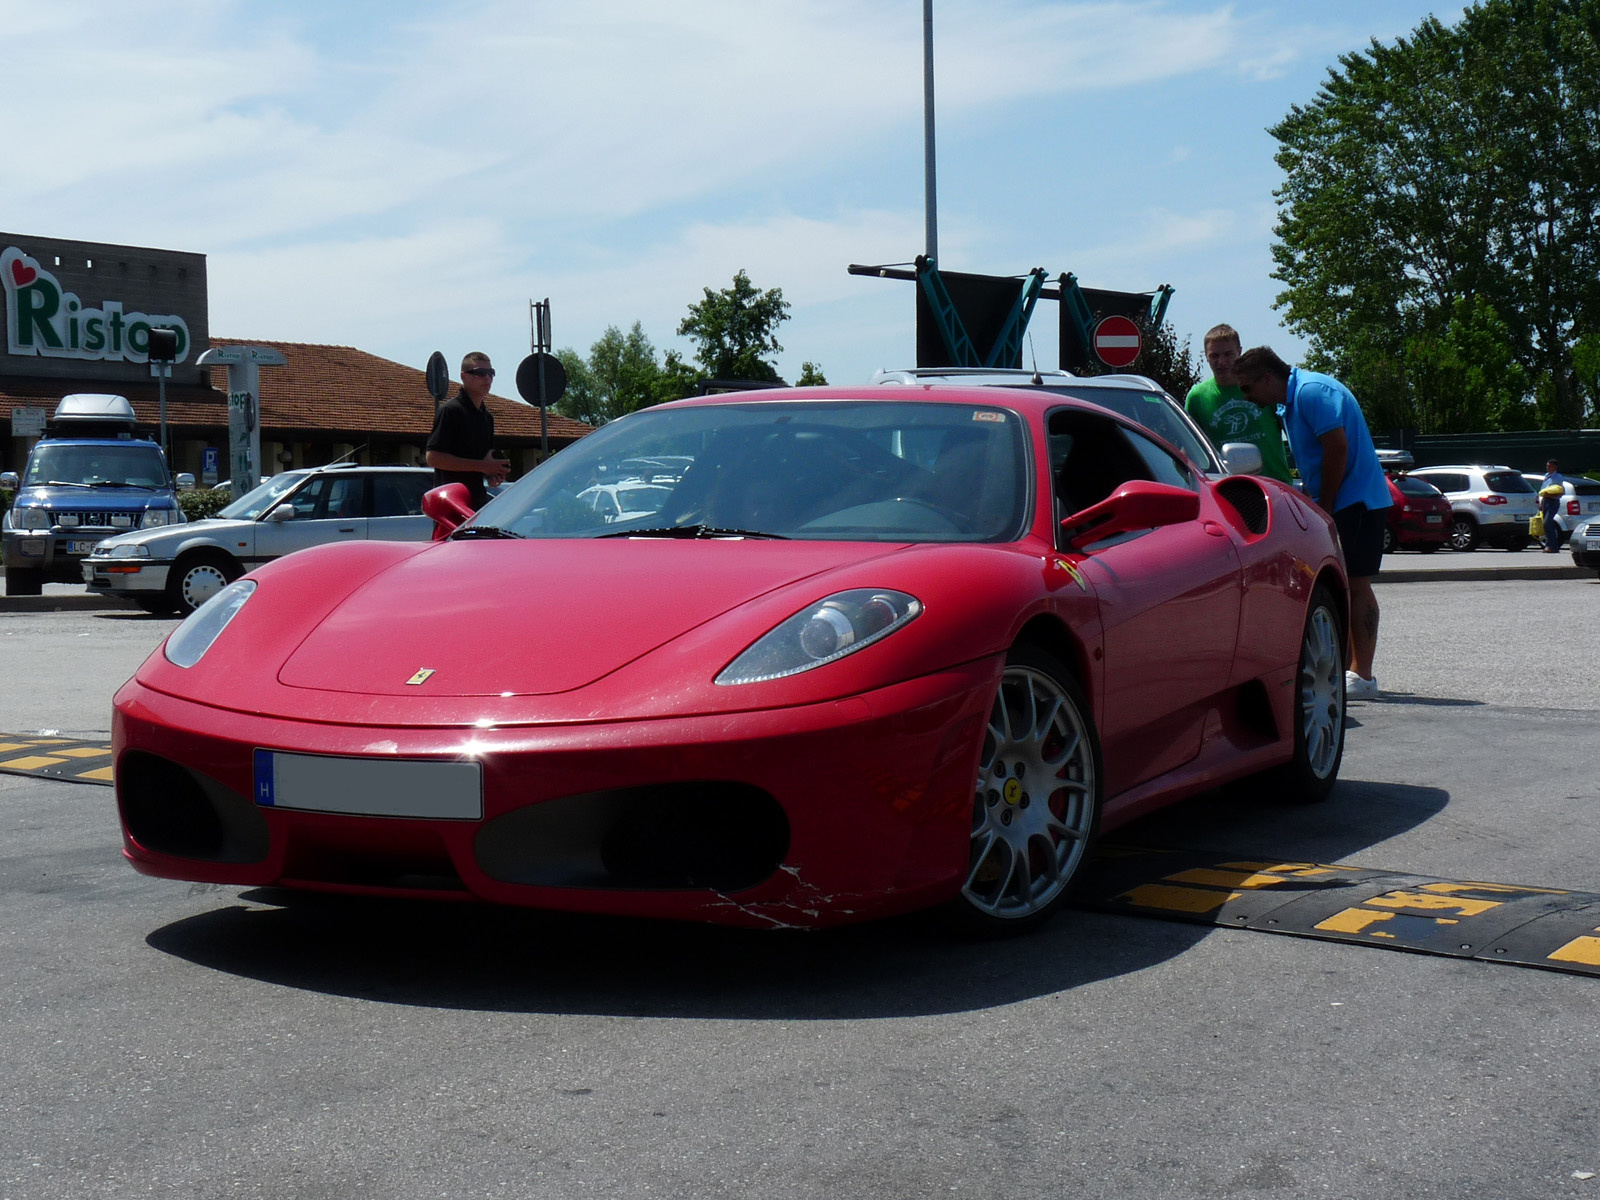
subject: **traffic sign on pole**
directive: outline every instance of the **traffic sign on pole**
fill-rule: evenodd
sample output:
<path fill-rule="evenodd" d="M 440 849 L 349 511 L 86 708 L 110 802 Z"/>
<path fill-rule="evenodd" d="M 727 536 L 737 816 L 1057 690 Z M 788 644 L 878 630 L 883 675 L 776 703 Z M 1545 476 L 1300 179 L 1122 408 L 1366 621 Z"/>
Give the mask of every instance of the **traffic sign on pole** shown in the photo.
<path fill-rule="evenodd" d="M 1095 327 L 1093 334 L 1093 347 L 1098 358 L 1109 367 L 1125 367 L 1137 360 L 1142 348 L 1142 340 L 1139 326 L 1129 318 L 1117 314 L 1103 318 Z"/>

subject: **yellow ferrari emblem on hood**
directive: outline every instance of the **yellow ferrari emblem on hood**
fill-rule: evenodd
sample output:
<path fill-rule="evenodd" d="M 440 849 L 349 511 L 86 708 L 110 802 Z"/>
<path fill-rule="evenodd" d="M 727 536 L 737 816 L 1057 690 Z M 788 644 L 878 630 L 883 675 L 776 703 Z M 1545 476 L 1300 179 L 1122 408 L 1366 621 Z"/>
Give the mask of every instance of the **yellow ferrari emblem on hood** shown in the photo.
<path fill-rule="evenodd" d="M 419 670 L 405 682 L 410 686 L 420 685 L 426 682 L 428 678 L 434 674 L 436 670 L 429 668 L 424 668 Z"/>

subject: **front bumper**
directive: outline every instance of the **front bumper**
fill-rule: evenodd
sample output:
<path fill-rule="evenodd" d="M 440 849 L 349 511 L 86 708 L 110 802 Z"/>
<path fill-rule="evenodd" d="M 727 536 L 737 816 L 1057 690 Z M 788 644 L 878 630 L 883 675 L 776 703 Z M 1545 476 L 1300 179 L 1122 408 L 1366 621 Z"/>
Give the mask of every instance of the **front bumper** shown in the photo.
<path fill-rule="evenodd" d="M 89 557 L 80 561 L 79 566 L 82 580 L 89 591 L 117 595 L 135 595 L 158 594 L 165 591 L 170 563 L 138 559 L 101 557 Z"/>
<path fill-rule="evenodd" d="M 74 582 L 81 579 L 80 564 L 101 541 L 120 531 L 106 530 L 84 531 L 66 531 L 54 528 L 46 530 L 6 530 L 3 534 L 3 548 L 0 553 L 7 570 L 39 570 L 49 579 Z"/>
<path fill-rule="evenodd" d="M 576 911 L 711 921 L 757 927 L 817 926 L 869 919 L 928 906 L 957 895 L 968 864 L 973 783 L 1002 659 L 997 657 L 842 700 L 775 710 L 606 724 L 491 728 L 371 728 L 288 721 L 216 709 L 157 693 L 132 680 L 115 696 L 114 751 L 125 855 L 139 871 L 155 876 L 226 884 L 461 899 Z M 443 820 L 308 811 L 254 803 L 256 748 L 304 754 L 481 763 L 483 818 Z M 604 850 L 620 835 L 637 854 L 640 842 L 620 821 L 640 821 L 664 848 L 687 834 L 670 826 L 671 798 L 698 789 L 742 797 L 781 813 L 783 840 L 760 877 L 737 887 L 674 885 L 606 865 Z M 189 836 L 198 824 L 215 829 L 209 839 Z"/>

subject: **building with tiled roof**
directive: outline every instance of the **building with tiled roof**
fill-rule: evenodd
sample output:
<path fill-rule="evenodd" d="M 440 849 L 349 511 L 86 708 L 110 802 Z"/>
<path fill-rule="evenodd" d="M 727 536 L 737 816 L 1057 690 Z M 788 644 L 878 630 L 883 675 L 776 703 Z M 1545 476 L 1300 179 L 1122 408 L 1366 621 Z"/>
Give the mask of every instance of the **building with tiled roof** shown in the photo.
<path fill-rule="evenodd" d="M 74 392 L 114 393 L 130 399 L 142 430 L 155 434 L 160 424 L 160 390 L 146 357 L 150 329 L 179 329 L 182 346 L 164 394 L 172 470 L 202 477 L 205 460 L 227 463 L 230 442 L 227 368 L 198 366 L 199 352 L 208 347 L 252 345 L 280 352 L 286 365 L 259 368 L 260 474 L 347 459 L 368 463 L 422 463 L 436 408 L 423 371 L 351 347 L 210 337 L 205 258 L 200 254 L 0 234 L 0 470 L 21 470 L 33 440 L 12 428 L 14 410 L 41 410 L 48 417 L 61 397 Z M 507 452 L 517 477 L 540 461 L 541 410 L 492 393 L 486 401 L 495 418 L 495 448 Z M 551 453 L 592 432 L 592 426 L 549 412 L 546 432 Z M 507 380 L 516 364 L 499 364 Z"/>

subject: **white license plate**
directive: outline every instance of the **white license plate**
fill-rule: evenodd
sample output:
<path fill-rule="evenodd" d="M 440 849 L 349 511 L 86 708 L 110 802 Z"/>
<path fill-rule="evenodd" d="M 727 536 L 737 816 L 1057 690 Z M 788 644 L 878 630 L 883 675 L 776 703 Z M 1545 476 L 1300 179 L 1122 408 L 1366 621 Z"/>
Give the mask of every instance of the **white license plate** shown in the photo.
<path fill-rule="evenodd" d="M 1600 512 L 1600 501 L 1593 500 L 1585 502 L 1584 511 L 1588 513 L 1595 513 Z"/>
<path fill-rule="evenodd" d="M 67 544 L 67 553 L 72 554 L 86 555 L 92 552 L 98 544 L 98 539 L 91 540 L 70 540 Z"/>
<path fill-rule="evenodd" d="M 1427 524 L 1443 524 L 1443 516 L 1439 514 L 1429 514 L 1424 517 Z"/>
<path fill-rule="evenodd" d="M 259 749 L 254 750 L 255 801 L 259 806 L 344 814 L 427 819 L 480 820 L 483 814 L 481 767 L 480 763 L 303 755 Z"/>
<path fill-rule="evenodd" d="M 87 562 L 80 564 L 83 578 L 86 583 L 92 582 L 95 572 L 94 566 Z"/>

